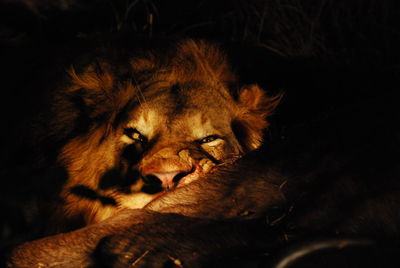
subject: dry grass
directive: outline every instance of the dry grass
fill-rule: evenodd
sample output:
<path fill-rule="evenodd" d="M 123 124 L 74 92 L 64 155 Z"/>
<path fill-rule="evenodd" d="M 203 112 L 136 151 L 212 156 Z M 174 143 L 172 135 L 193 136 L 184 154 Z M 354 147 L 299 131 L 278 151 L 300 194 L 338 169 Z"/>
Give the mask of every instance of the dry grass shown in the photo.
<path fill-rule="evenodd" d="M 154 36 L 180 36 L 201 37 L 250 44 L 264 48 L 280 56 L 293 57 L 310 57 L 333 61 L 348 62 L 370 62 L 387 65 L 397 63 L 398 47 L 400 40 L 400 4 L 395 0 L 352 0 L 348 1 L 326 0 L 221 0 L 217 1 L 207 0 L 194 1 L 172 0 L 95 0 L 82 3 L 75 0 L 58 0 L 45 5 L 46 1 L 34 0 L 20 0 L 13 2 L 22 3 L 39 16 L 37 28 L 47 31 L 43 35 L 53 35 L 57 33 L 67 33 L 84 36 L 99 32 L 128 32 L 134 35 L 143 35 L 150 39 Z M 9 31 L 1 28 L 0 36 Z M 54 36 L 47 36 L 50 40 Z"/>
<path fill-rule="evenodd" d="M 209 37 L 217 39 L 248 43 L 265 48 L 281 56 L 294 57 L 315 57 L 330 60 L 355 61 L 394 61 L 391 57 L 397 53 L 395 43 L 399 41 L 400 25 L 398 20 L 400 9 L 395 0 L 355 0 L 347 1 L 325 0 L 223 0 L 217 1 L 206 0 L 191 2 L 192 1 L 129 0 L 125 8 L 120 6 L 116 16 L 118 29 L 129 28 L 134 32 L 149 35 L 177 35 Z"/>

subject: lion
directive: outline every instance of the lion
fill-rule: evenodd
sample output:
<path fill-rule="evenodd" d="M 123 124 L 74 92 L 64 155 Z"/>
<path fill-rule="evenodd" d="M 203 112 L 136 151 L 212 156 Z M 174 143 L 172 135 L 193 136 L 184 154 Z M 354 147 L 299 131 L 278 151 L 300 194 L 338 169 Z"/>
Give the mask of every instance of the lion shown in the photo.
<path fill-rule="evenodd" d="M 49 217 L 46 232 L 53 235 L 40 240 L 29 242 L 16 249 L 8 267 L 22 267 L 62 261 L 66 267 L 84 264 L 87 259 L 68 264 L 59 259 L 55 261 L 48 256 L 44 256 L 38 251 L 76 252 L 75 243 L 83 239 L 80 233 L 93 225 L 99 235 L 95 243 L 83 241 L 92 251 L 100 238 L 108 234 L 121 233 L 125 227 L 146 218 L 147 212 L 125 212 L 140 209 L 159 211 L 174 207 L 172 212 L 184 215 L 209 218 L 231 218 L 247 215 L 249 209 L 263 211 L 265 207 L 283 200 L 278 188 L 265 182 L 260 200 L 247 199 L 245 187 L 240 187 L 231 193 L 233 187 L 220 185 L 211 200 L 219 200 L 221 209 L 199 209 L 197 203 L 199 199 L 207 199 L 207 189 L 202 193 L 202 181 L 207 184 L 205 178 L 259 147 L 263 140 L 263 133 L 269 124 L 267 119 L 279 102 L 281 95 L 269 96 L 256 84 L 239 86 L 239 80 L 232 70 L 224 53 L 215 44 L 187 39 L 177 43 L 166 51 L 152 51 L 136 55 L 98 56 L 85 64 L 69 68 L 63 86 L 53 92 L 50 106 L 40 120 L 37 143 L 55 152 L 55 164 L 63 170 L 65 178 L 59 190 L 51 193 L 51 203 L 39 206 Z M 165 197 L 177 190 L 193 184 L 196 190 L 183 200 L 175 195 L 165 203 Z M 183 207 L 190 201 L 196 205 L 189 205 L 190 209 Z M 109 225 L 106 232 L 98 231 Z M 189 197 L 199 194 L 193 201 Z M 126 221 L 126 214 L 133 215 Z M 58 233 L 71 231 L 68 235 Z M 72 242 L 66 244 L 59 240 Z"/>
<path fill-rule="evenodd" d="M 171 58 L 163 59 L 151 54 L 146 57 L 131 59 L 126 73 L 113 73 L 113 64 L 106 61 L 98 61 L 96 66 L 89 64 L 81 74 L 69 69 L 71 81 L 65 92 L 69 97 L 64 96 L 59 105 L 78 106 L 80 110 L 71 112 L 68 108 L 62 109 L 58 117 L 87 121 L 86 134 L 73 137 L 61 148 L 58 160 L 68 172 L 68 179 L 59 196 L 64 202 L 60 212 L 67 219 L 83 218 L 85 224 L 92 224 L 106 219 L 113 215 L 121 208 L 137 209 L 142 208 L 156 197 L 201 178 L 215 166 L 234 159 L 259 147 L 262 141 L 263 130 L 268 126 L 266 118 L 277 105 L 279 97 L 269 97 L 255 84 L 240 89 L 231 88 L 237 81 L 224 56 L 215 46 L 199 41 L 187 40 L 178 44 Z M 85 194 L 86 190 L 96 195 L 95 201 Z M 83 109 L 87 114 L 79 114 Z"/>
<path fill-rule="evenodd" d="M 280 100 L 280 96 L 269 96 L 256 85 L 242 85 L 228 63 L 227 58 L 217 46 L 204 41 L 185 40 L 159 50 L 127 52 L 116 47 L 106 56 L 96 51 L 69 68 L 65 79 L 56 81 L 49 107 L 33 125 L 34 131 L 24 133 L 32 137 L 39 155 L 35 161 L 29 154 L 32 147 L 24 147 L 16 160 L 35 166 L 32 170 L 14 168 L 11 174 L 3 175 L 2 204 L 6 217 L 2 219 L 2 236 L 12 233 L 15 243 L 9 252 L 3 253 L 9 267 L 251 267 L 272 262 L 275 257 L 283 256 L 276 266 L 291 266 L 301 256 L 330 248 L 350 253 L 346 247 L 356 247 L 367 256 L 386 242 L 391 251 L 375 255 L 374 262 L 364 259 L 365 264 L 397 261 L 391 247 L 399 237 L 399 173 L 397 157 L 399 132 L 389 122 L 397 122 L 399 118 L 397 99 L 389 94 L 339 108 L 315 121 L 295 126 L 276 140 L 270 139 L 260 148 L 268 119 Z M 342 261 L 353 260 L 346 254 L 336 254 L 328 260 L 340 267 Z M 292 250 L 296 242 L 321 237 L 328 239 L 298 245 Z M 14 221 L 12 215 L 23 214 L 23 223 Z"/>

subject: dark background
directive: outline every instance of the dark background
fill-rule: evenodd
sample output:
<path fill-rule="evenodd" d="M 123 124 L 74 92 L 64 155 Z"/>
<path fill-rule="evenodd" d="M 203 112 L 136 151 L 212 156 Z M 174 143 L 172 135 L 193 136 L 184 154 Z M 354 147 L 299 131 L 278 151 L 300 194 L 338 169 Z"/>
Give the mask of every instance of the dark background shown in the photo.
<path fill-rule="evenodd" d="M 49 84 L 54 83 L 74 59 L 76 54 L 81 54 L 118 36 L 124 36 L 137 42 L 137 46 L 144 46 L 148 43 L 182 37 L 203 38 L 221 43 L 227 51 L 234 69 L 245 83 L 258 83 L 271 94 L 284 91 L 282 102 L 271 119 L 272 125 L 266 134 L 267 145 L 295 136 L 304 137 L 304 143 L 296 141 L 293 145 L 306 155 L 308 151 L 316 157 L 325 155 L 320 150 L 317 155 L 312 149 L 313 140 L 304 129 L 315 129 L 325 134 L 317 140 L 329 145 L 333 154 L 349 158 L 350 172 L 378 175 L 368 181 L 378 181 L 389 173 L 393 178 L 399 174 L 398 166 L 400 142 L 398 97 L 400 64 L 400 2 L 396 0 L 206 0 L 193 1 L 173 0 L 95 0 L 89 1 L 67 0 L 32 0 L 10 1 L 1 0 L 0 5 L 0 40 L 1 94 L 0 111 L 3 128 L 1 135 L 2 163 L 9 163 L 15 145 L 23 144 L 22 140 L 29 135 L 30 116 L 36 114 L 41 108 L 41 99 Z M 2 209 L 8 215 L 13 215 L 13 201 L 7 200 L 7 206 L 2 201 Z M 358 152 L 375 153 L 373 157 Z M 2 176 L 3 184 L 10 179 Z M 337 148 L 347 148 L 339 154 Z M 8 226 L 7 216 L 3 220 Z"/>
<path fill-rule="evenodd" d="M 106 0 L 76 1 L 72 0 L 44 1 L 34 0 L 8 1 L 2 0 L 0 4 L 0 35 L 2 78 L 2 115 L 8 114 L 1 120 L 11 125 L 15 120 L 10 118 L 10 107 L 19 106 L 13 114 L 25 107 L 30 107 L 39 93 L 40 82 L 45 82 L 62 70 L 78 51 L 86 51 L 88 43 L 105 42 L 113 36 L 122 34 L 137 39 L 137 43 L 177 37 L 205 38 L 223 43 L 228 51 L 234 68 L 246 83 L 256 82 L 272 93 L 282 91 L 286 93 L 276 119 L 283 120 L 283 125 L 312 118 L 320 114 L 330 113 L 344 105 L 351 104 L 382 94 L 393 94 L 398 85 L 400 32 L 400 3 L 395 0 L 353 0 L 347 1 L 325 0 L 223 0 L 215 1 L 207 0 L 191 1 L 171 0 L 167 1 L 155 0 Z M 29 89 L 32 84 L 37 86 Z"/>

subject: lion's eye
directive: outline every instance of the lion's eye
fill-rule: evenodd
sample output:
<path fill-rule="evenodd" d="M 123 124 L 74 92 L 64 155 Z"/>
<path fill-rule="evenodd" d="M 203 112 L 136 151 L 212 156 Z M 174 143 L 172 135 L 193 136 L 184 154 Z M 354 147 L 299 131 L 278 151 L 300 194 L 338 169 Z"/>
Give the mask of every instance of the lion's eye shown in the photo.
<path fill-rule="evenodd" d="M 212 135 L 208 136 L 204 138 L 198 140 L 198 142 L 199 144 L 203 144 L 210 143 L 220 138 L 218 135 Z"/>
<path fill-rule="evenodd" d="M 147 138 L 143 135 L 137 130 L 134 128 L 126 128 L 123 133 L 131 139 L 135 141 L 143 143 L 147 141 Z"/>

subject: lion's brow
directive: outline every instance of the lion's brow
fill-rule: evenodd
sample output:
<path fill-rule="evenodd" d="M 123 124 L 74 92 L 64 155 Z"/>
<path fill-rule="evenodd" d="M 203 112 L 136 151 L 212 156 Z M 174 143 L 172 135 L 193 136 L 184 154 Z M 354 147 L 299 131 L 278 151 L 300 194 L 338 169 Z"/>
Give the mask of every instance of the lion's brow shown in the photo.
<path fill-rule="evenodd" d="M 187 105 L 187 94 L 185 94 L 184 89 L 180 83 L 174 83 L 176 84 L 172 85 L 170 89 L 171 99 L 174 103 L 174 108 L 172 112 L 175 115 L 181 114 L 183 112 Z"/>

